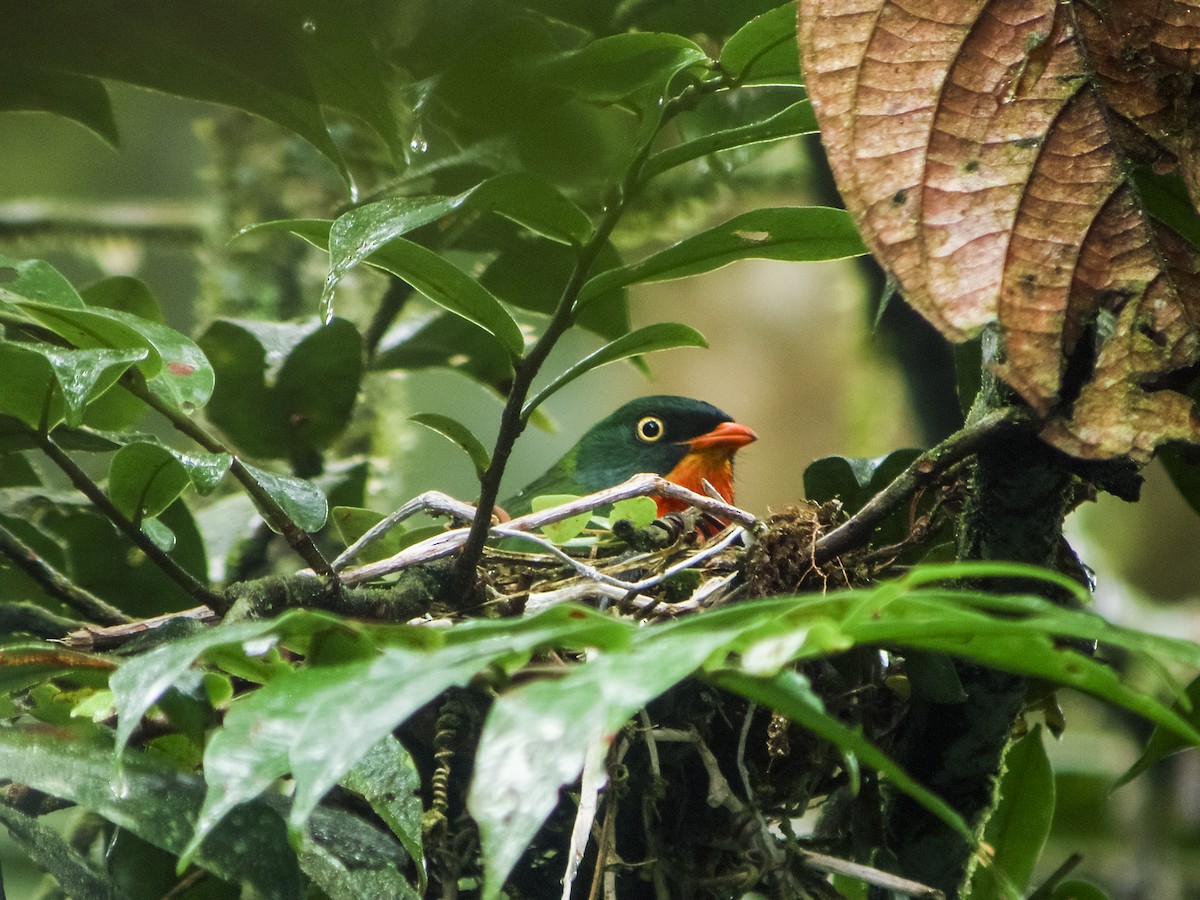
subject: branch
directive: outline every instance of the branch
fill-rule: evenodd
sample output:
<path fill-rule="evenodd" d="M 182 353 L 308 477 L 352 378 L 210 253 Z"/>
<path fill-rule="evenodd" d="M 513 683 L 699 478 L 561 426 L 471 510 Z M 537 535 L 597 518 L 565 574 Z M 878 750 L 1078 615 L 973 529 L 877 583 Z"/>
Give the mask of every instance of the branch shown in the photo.
<path fill-rule="evenodd" d="M 222 597 L 210 590 L 179 565 L 176 561 L 154 543 L 114 505 L 106 494 L 49 435 L 31 428 L 30 432 L 40 448 L 67 476 L 74 486 L 140 550 L 191 597 L 199 603 L 218 609 L 225 605 Z"/>
<path fill-rule="evenodd" d="M 974 424 L 966 426 L 914 460 L 905 470 L 844 523 L 816 540 L 811 553 L 814 563 L 823 562 L 865 542 L 876 526 L 910 498 L 916 491 L 934 482 L 943 472 L 972 454 L 999 435 L 1022 427 L 1030 421 L 1025 411 L 1012 407 L 1006 407 L 989 413 Z"/>
<path fill-rule="evenodd" d="M 680 112 L 694 105 L 704 95 L 730 86 L 725 77 L 687 87 L 663 106 L 658 126 L 639 149 L 606 203 L 604 212 L 591 238 L 579 250 L 575 265 L 544 332 L 525 355 L 514 363 L 514 377 L 505 404 L 490 464 L 480 479 L 479 511 L 472 525 L 456 567 L 455 580 L 459 590 L 465 594 L 475 582 L 477 568 L 487 539 L 491 516 L 498 498 L 500 482 L 516 441 L 523 432 L 532 409 L 526 411 L 524 407 L 534 380 L 557 342 L 573 324 L 578 311 L 576 305 L 579 293 L 589 276 L 596 259 L 615 228 L 628 203 L 642 186 L 641 175 L 655 138 L 664 124 Z"/>
<path fill-rule="evenodd" d="M 49 595 L 59 600 L 88 619 L 104 625 L 120 625 L 132 621 L 130 617 L 87 590 L 73 583 L 9 530 L 0 523 L 0 552 L 34 581 Z"/>
<path fill-rule="evenodd" d="M 753 526 L 757 521 L 753 515 L 739 508 L 689 490 L 656 475 L 644 473 L 634 476 L 622 484 L 577 499 L 571 502 L 519 517 L 485 532 L 502 536 L 524 535 L 542 527 L 631 497 L 652 496 L 677 499 L 745 527 Z M 341 572 L 343 584 L 351 585 L 388 575 L 410 566 L 451 555 L 466 545 L 472 532 L 473 527 L 448 531 L 415 544 L 386 559 Z"/>
<path fill-rule="evenodd" d="M 232 454 L 231 473 L 243 486 L 268 524 L 284 538 L 310 568 L 328 578 L 336 579 L 335 573 L 318 549 L 309 534 L 301 529 L 261 485 L 236 454 Z M 192 419 L 152 393 L 135 370 L 130 370 L 120 381 L 121 385 L 169 421 L 175 428 L 207 451 L 213 453 L 230 453 L 229 448 Z"/>

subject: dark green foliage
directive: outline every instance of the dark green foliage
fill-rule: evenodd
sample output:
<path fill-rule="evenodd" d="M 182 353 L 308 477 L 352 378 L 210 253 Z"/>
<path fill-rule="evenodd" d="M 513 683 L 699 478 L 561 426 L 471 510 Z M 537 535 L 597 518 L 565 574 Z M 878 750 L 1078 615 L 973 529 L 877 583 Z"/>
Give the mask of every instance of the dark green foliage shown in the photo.
<path fill-rule="evenodd" d="M 278 204 L 239 234 L 300 239 L 329 255 L 323 284 L 291 270 L 267 293 L 308 303 L 300 322 L 221 317 L 199 323 L 197 342 L 163 319 L 157 298 L 138 280 L 114 276 L 80 289 L 47 260 L 0 255 L 0 775 L 0 825 L 72 897 L 294 897 L 557 896 L 573 849 L 594 866 L 595 840 L 571 847 L 571 834 L 617 827 L 621 890 L 666 892 L 668 880 L 707 895 L 829 888 L 803 861 L 814 846 L 877 865 L 904 843 L 883 806 L 973 852 L 977 809 L 954 793 L 958 775 L 978 794 L 1021 706 L 1024 678 L 1071 686 L 1155 723 L 1145 762 L 1200 740 L 1194 712 L 1163 665 L 1200 669 L 1196 645 L 1121 628 L 1044 598 L 1086 600 L 1075 582 L 1010 560 L 1053 564 L 1067 495 L 1051 465 L 1036 547 L 1000 552 L 1001 534 L 968 529 L 963 545 L 988 564 L 918 568 L 860 589 L 741 601 L 675 619 L 709 574 L 693 567 L 648 590 L 669 610 L 650 625 L 628 614 L 642 589 L 628 591 L 613 614 L 567 603 L 523 615 L 561 560 L 496 552 L 478 567 L 487 519 L 514 443 L 549 395 L 600 366 L 706 342 L 684 323 L 631 324 L 631 285 L 697 275 L 751 257 L 806 262 L 866 252 L 849 215 L 826 207 L 745 209 L 720 224 L 710 209 L 689 214 L 684 237 L 664 247 L 662 215 L 740 187 L 770 147 L 816 129 L 795 53 L 795 5 L 758 2 L 572 3 L 419 0 L 397 4 L 304 0 L 188 3 L 101 2 L 13 5 L 0 32 L 0 109 L 51 111 L 120 144 L 105 82 L 120 81 L 250 112 L 305 139 L 313 151 L 247 152 L 229 170 Z M 502 400 L 498 436 L 424 406 L 403 411 L 463 449 L 480 483 L 475 545 L 366 587 L 338 581 L 332 557 L 384 517 L 369 507 L 368 485 L 388 474 L 370 430 L 388 419 L 363 401 L 380 379 L 429 367 L 449 368 Z M 519 514 L 536 495 L 597 490 L 641 471 L 669 472 L 691 439 L 730 419 L 715 407 L 671 396 L 628 403 L 586 434 L 576 450 L 505 506 Z M 977 877 L 996 891 L 1028 883 L 1053 805 L 1039 731 L 1013 748 L 991 832 L 999 866 Z M 900 450 L 878 460 L 822 459 L 805 476 L 809 497 L 859 510 L 915 456 Z M 991 729 L 974 771 L 933 754 L 912 710 L 933 717 L 984 693 Z M 643 569 L 686 548 L 672 521 L 654 521 L 651 500 L 613 510 L 634 520 L 596 542 L 602 563 L 636 541 Z M 1001 528 L 1030 464 L 985 458 L 971 516 Z M 263 170 L 318 173 L 323 164 L 345 195 L 304 206 L 274 195 Z M 369 560 L 446 539 L 444 528 L 418 525 L 376 544 Z M 1148 685 L 1081 652 L 1093 642 L 1140 661 L 1161 680 Z M 910 513 L 929 514 L 925 499 L 874 529 L 873 548 L 912 539 Z M 1177 185 L 1138 181 L 1160 216 L 1182 230 Z M 774 834 L 818 802 L 828 807 L 816 841 Z M 552 373 L 546 358 L 569 331 L 599 344 Z M 646 414 L 661 417 L 661 440 L 637 442 L 635 427 Z M 64 804 L 81 813 L 61 834 L 41 817 Z M 714 562 L 721 579 L 739 574 L 736 547 Z M 188 610 L 157 629 L 126 621 Z M 607 778 L 606 810 L 585 815 Z M 235 263 L 211 281 L 237 284 Z"/>

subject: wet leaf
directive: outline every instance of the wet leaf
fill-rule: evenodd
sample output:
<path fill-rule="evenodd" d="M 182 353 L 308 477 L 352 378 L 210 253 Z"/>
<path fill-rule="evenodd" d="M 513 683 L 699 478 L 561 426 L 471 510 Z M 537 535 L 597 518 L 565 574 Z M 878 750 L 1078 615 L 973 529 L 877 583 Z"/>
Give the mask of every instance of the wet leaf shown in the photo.
<path fill-rule="evenodd" d="M 420 873 L 419 894 L 423 894 L 425 886 L 424 855 L 422 845 L 422 805 L 420 797 L 420 778 L 412 757 L 396 739 L 389 735 L 376 744 L 346 775 L 342 785 L 364 798 L 384 821 L 404 846 Z"/>
<path fill-rule="evenodd" d="M 676 323 L 657 323 L 640 328 L 605 345 L 582 359 L 556 377 L 525 404 L 521 415 L 526 418 L 546 399 L 563 387 L 587 372 L 613 362 L 651 352 L 684 347 L 708 347 L 707 342 L 701 334 L 689 326 Z"/>
<path fill-rule="evenodd" d="M 761 209 L 742 214 L 720 225 L 682 241 L 637 263 L 601 273 L 584 284 L 577 302 L 580 308 L 613 289 L 637 283 L 676 279 L 717 269 L 739 260 L 761 258 L 795 261 L 829 260 L 859 255 L 865 251 L 854 224 L 845 211 L 820 207 Z"/>
<path fill-rule="evenodd" d="M 205 788 L 201 777 L 180 772 L 173 763 L 126 751 L 118 778 L 114 778 L 112 749 L 87 732 L 67 728 L 11 727 L 0 730 L 0 776 L 71 801 L 98 814 L 152 844 L 173 853 L 180 853 L 192 832 L 192 824 Z M 284 825 L 278 814 L 260 802 L 240 808 L 228 829 L 207 838 L 196 856 L 198 864 L 225 879 L 250 885 L 265 898 L 288 900 L 300 895 L 300 881 L 295 859 L 287 845 Z"/>
<path fill-rule="evenodd" d="M 1148 139 L 1179 159 L 1187 180 L 1198 119 L 1184 100 L 1171 103 L 1161 88 L 1197 64 L 1200 31 L 1183 21 L 1184 7 L 1144 2 L 1102 4 L 976 0 L 909 7 L 873 0 L 849 8 L 835 0 L 800 0 L 800 43 L 811 97 L 838 186 L 874 254 L 896 279 L 906 299 L 948 338 L 959 342 L 994 324 L 1002 336 L 1003 358 L 996 371 L 1046 420 L 1043 435 L 1061 450 L 1090 459 L 1128 455 L 1144 462 L 1164 440 L 1200 440 L 1194 403 L 1167 378 L 1200 360 L 1200 260 L 1185 239 L 1149 217 L 1127 175 L 1139 139 Z"/>
<path fill-rule="evenodd" d="M 323 492 L 311 481 L 258 468 L 244 463 L 245 467 L 293 522 L 303 530 L 311 533 L 320 530 L 327 520 L 328 502 Z M 269 516 L 265 518 L 269 525 L 271 520 Z"/>
<path fill-rule="evenodd" d="M 116 507 L 131 520 L 139 521 L 143 518 L 156 516 L 164 510 L 191 484 L 202 494 L 211 493 L 229 469 L 233 458 L 228 454 L 186 454 L 149 441 L 138 441 L 123 446 L 113 457 L 109 471 L 108 492 Z"/>

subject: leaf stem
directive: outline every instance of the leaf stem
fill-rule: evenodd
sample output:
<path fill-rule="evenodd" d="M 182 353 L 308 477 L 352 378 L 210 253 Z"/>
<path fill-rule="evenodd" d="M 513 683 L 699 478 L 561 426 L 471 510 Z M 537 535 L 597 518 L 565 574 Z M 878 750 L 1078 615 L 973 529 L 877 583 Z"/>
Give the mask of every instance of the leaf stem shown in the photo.
<path fill-rule="evenodd" d="M 314 572 L 331 579 L 336 578 L 335 572 L 316 546 L 309 534 L 299 527 L 262 486 L 237 455 L 232 453 L 223 443 L 191 418 L 162 400 L 149 390 L 143 379 L 131 372 L 122 377 L 122 386 L 168 420 L 175 428 L 207 451 L 213 453 L 228 453 L 232 456 L 231 473 L 241 484 L 269 525 L 280 534 Z"/>
<path fill-rule="evenodd" d="M 91 621 L 104 625 L 119 625 L 133 621 L 130 617 L 100 598 L 76 584 L 52 566 L 16 535 L 0 524 L 0 552 L 27 575 L 39 584 L 46 593 L 62 602 Z"/>
<path fill-rule="evenodd" d="M 137 547 L 194 600 L 215 609 L 222 609 L 227 605 L 221 596 L 211 591 L 150 540 L 145 534 L 114 505 L 107 495 L 47 433 L 29 429 L 40 449 L 68 478 L 77 489 Z"/>

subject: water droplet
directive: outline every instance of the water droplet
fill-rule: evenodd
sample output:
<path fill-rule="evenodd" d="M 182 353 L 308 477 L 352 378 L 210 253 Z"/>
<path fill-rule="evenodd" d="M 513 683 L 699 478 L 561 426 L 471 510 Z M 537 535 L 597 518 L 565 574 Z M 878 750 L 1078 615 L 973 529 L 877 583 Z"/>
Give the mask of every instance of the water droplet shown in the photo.
<path fill-rule="evenodd" d="M 119 800 L 125 800 L 129 798 L 131 791 L 130 783 L 123 770 L 118 769 L 110 781 L 110 788 L 114 797 Z"/>
<path fill-rule="evenodd" d="M 317 30 L 317 26 L 314 20 L 310 19 L 305 19 L 302 23 L 302 29 L 305 33 L 310 35 L 315 33 Z"/>
<path fill-rule="evenodd" d="M 416 134 L 411 141 L 409 146 L 412 151 L 418 153 L 423 153 L 428 151 L 428 143 L 423 138 Z"/>

